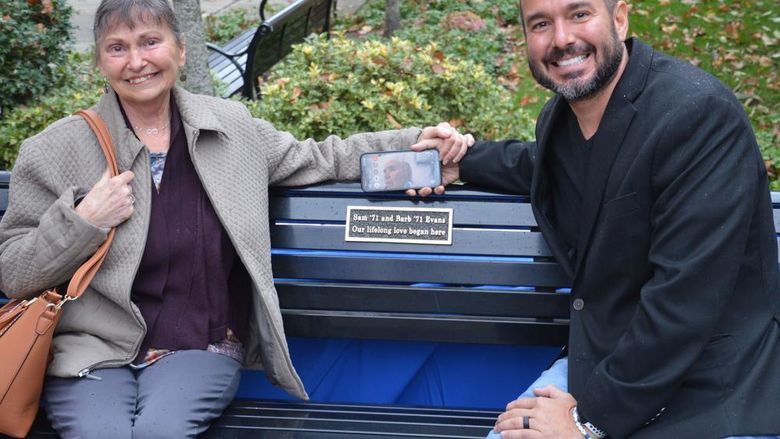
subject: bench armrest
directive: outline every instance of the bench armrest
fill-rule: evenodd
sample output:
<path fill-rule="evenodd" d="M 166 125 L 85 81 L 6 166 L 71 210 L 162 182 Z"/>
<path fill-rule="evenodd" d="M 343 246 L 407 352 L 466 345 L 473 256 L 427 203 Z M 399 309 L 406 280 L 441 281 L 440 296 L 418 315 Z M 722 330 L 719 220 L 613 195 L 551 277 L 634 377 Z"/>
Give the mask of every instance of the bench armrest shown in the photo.
<path fill-rule="evenodd" d="M 213 51 L 221 55 L 229 60 L 243 76 L 245 71 L 243 66 L 237 62 L 237 58 L 247 53 L 248 47 L 241 52 L 233 53 L 227 52 L 223 50 L 218 46 L 212 43 L 206 42 L 207 49 L 208 49 Z"/>
<path fill-rule="evenodd" d="M 267 0 L 262 0 L 259 7 L 259 15 L 261 19 L 261 22 L 265 22 L 266 20 L 264 10 L 265 12 L 265 7 L 267 3 Z"/>

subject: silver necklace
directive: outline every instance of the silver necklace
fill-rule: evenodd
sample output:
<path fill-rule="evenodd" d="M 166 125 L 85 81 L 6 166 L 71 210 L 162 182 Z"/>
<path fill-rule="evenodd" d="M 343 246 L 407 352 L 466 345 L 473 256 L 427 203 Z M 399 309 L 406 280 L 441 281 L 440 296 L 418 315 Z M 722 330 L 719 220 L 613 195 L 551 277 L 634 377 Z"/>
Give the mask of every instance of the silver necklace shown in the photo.
<path fill-rule="evenodd" d="M 166 124 L 159 128 L 154 127 L 152 128 L 143 128 L 139 126 L 134 126 L 135 130 L 138 131 L 143 130 L 145 131 L 147 135 L 158 135 L 160 134 L 167 129 L 170 124 L 170 121 L 166 123 Z"/>

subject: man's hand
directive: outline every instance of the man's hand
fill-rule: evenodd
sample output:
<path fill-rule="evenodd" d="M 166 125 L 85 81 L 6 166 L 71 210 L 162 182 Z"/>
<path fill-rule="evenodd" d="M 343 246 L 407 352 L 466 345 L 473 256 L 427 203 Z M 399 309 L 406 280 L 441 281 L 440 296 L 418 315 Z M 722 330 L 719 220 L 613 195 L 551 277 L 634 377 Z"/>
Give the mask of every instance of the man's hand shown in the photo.
<path fill-rule="evenodd" d="M 562 391 L 551 384 L 542 388 L 534 389 L 535 398 L 522 398 L 511 402 L 506 406 L 506 411 L 498 417 L 494 430 L 501 435 L 502 439 L 582 439 L 582 435 L 575 426 L 571 413 L 577 402 L 571 394 Z M 523 423 L 523 416 L 528 416 L 529 429 L 525 429 Z"/>
<path fill-rule="evenodd" d="M 75 209 L 77 214 L 90 223 L 98 227 L 109 228 L 117 226 L 129 218 L 134 210 L 133 206 L 134 198 L 130 184 L 134 177 L 133 171 L 126 171 L 115 177 L 110 177 L 107 170 L 101 178 L 91 189 Z"/>
<path fill-rule="evenodd" d="M 475 141 L 471 134 L 462 135 L 447 122 L 443 122 L 434 127 L 428 127 L 423 130 L 416 144 L 412 145 L 411 149 L 415 151 L 420 151 L 434 148 L 438 149 L 441 163 L 442 184 L 435 188 L 422 188 L 418 191 L 411 189 L 406 191 L 407 195 L 412 196 L 418 195 L 423 196 L 427 196 L 433 193 L 442 194 L 445 186 L 458 179 L 459 175 L 459 168 L 458 163 L 465 155 L 469 147 L 473 145 Z"/>

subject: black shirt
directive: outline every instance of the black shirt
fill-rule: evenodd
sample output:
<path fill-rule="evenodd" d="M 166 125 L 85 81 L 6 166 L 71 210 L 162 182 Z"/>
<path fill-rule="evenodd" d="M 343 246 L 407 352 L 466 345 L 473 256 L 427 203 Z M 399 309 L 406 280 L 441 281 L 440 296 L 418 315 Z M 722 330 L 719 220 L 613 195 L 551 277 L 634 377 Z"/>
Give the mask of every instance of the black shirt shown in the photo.
<path fill-rule="evenodd" d="M 552 198 L 550 217 L 553 226 L 558 232 L 564 245 L 568 247 L 570 260 L 573 262 L 576 258 L 582 213 L 583 195 L 585 191 L 586 174 L 593 138 L 586 140 L 583 136 L 576 117 L 568 106 L 561 114 L 552 130 L 550 153 L 546 162 L 546 169 L 549 174 Z"/>

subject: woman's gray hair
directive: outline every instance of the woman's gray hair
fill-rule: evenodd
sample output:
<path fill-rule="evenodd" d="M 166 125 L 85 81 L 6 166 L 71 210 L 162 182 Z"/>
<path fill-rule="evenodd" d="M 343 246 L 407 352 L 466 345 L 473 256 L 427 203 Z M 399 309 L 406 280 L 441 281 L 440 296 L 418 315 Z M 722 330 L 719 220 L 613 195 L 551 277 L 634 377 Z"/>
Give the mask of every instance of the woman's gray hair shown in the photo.
<path fill-rule="evenodd" d="M 183 45 L 182 35 L 174 12 L 167 0 L 102 0 L 96 11 L 93 27 L 94 42 L 96 47 L 96 57 L 99 53 L 97 46 L 108 30 L 116 25 L 123 24 L 132 29 L 137 22 L 144 22 L 151 19 L 160 25 L 168 27 L 172 32 L 178 44 Z"/>

